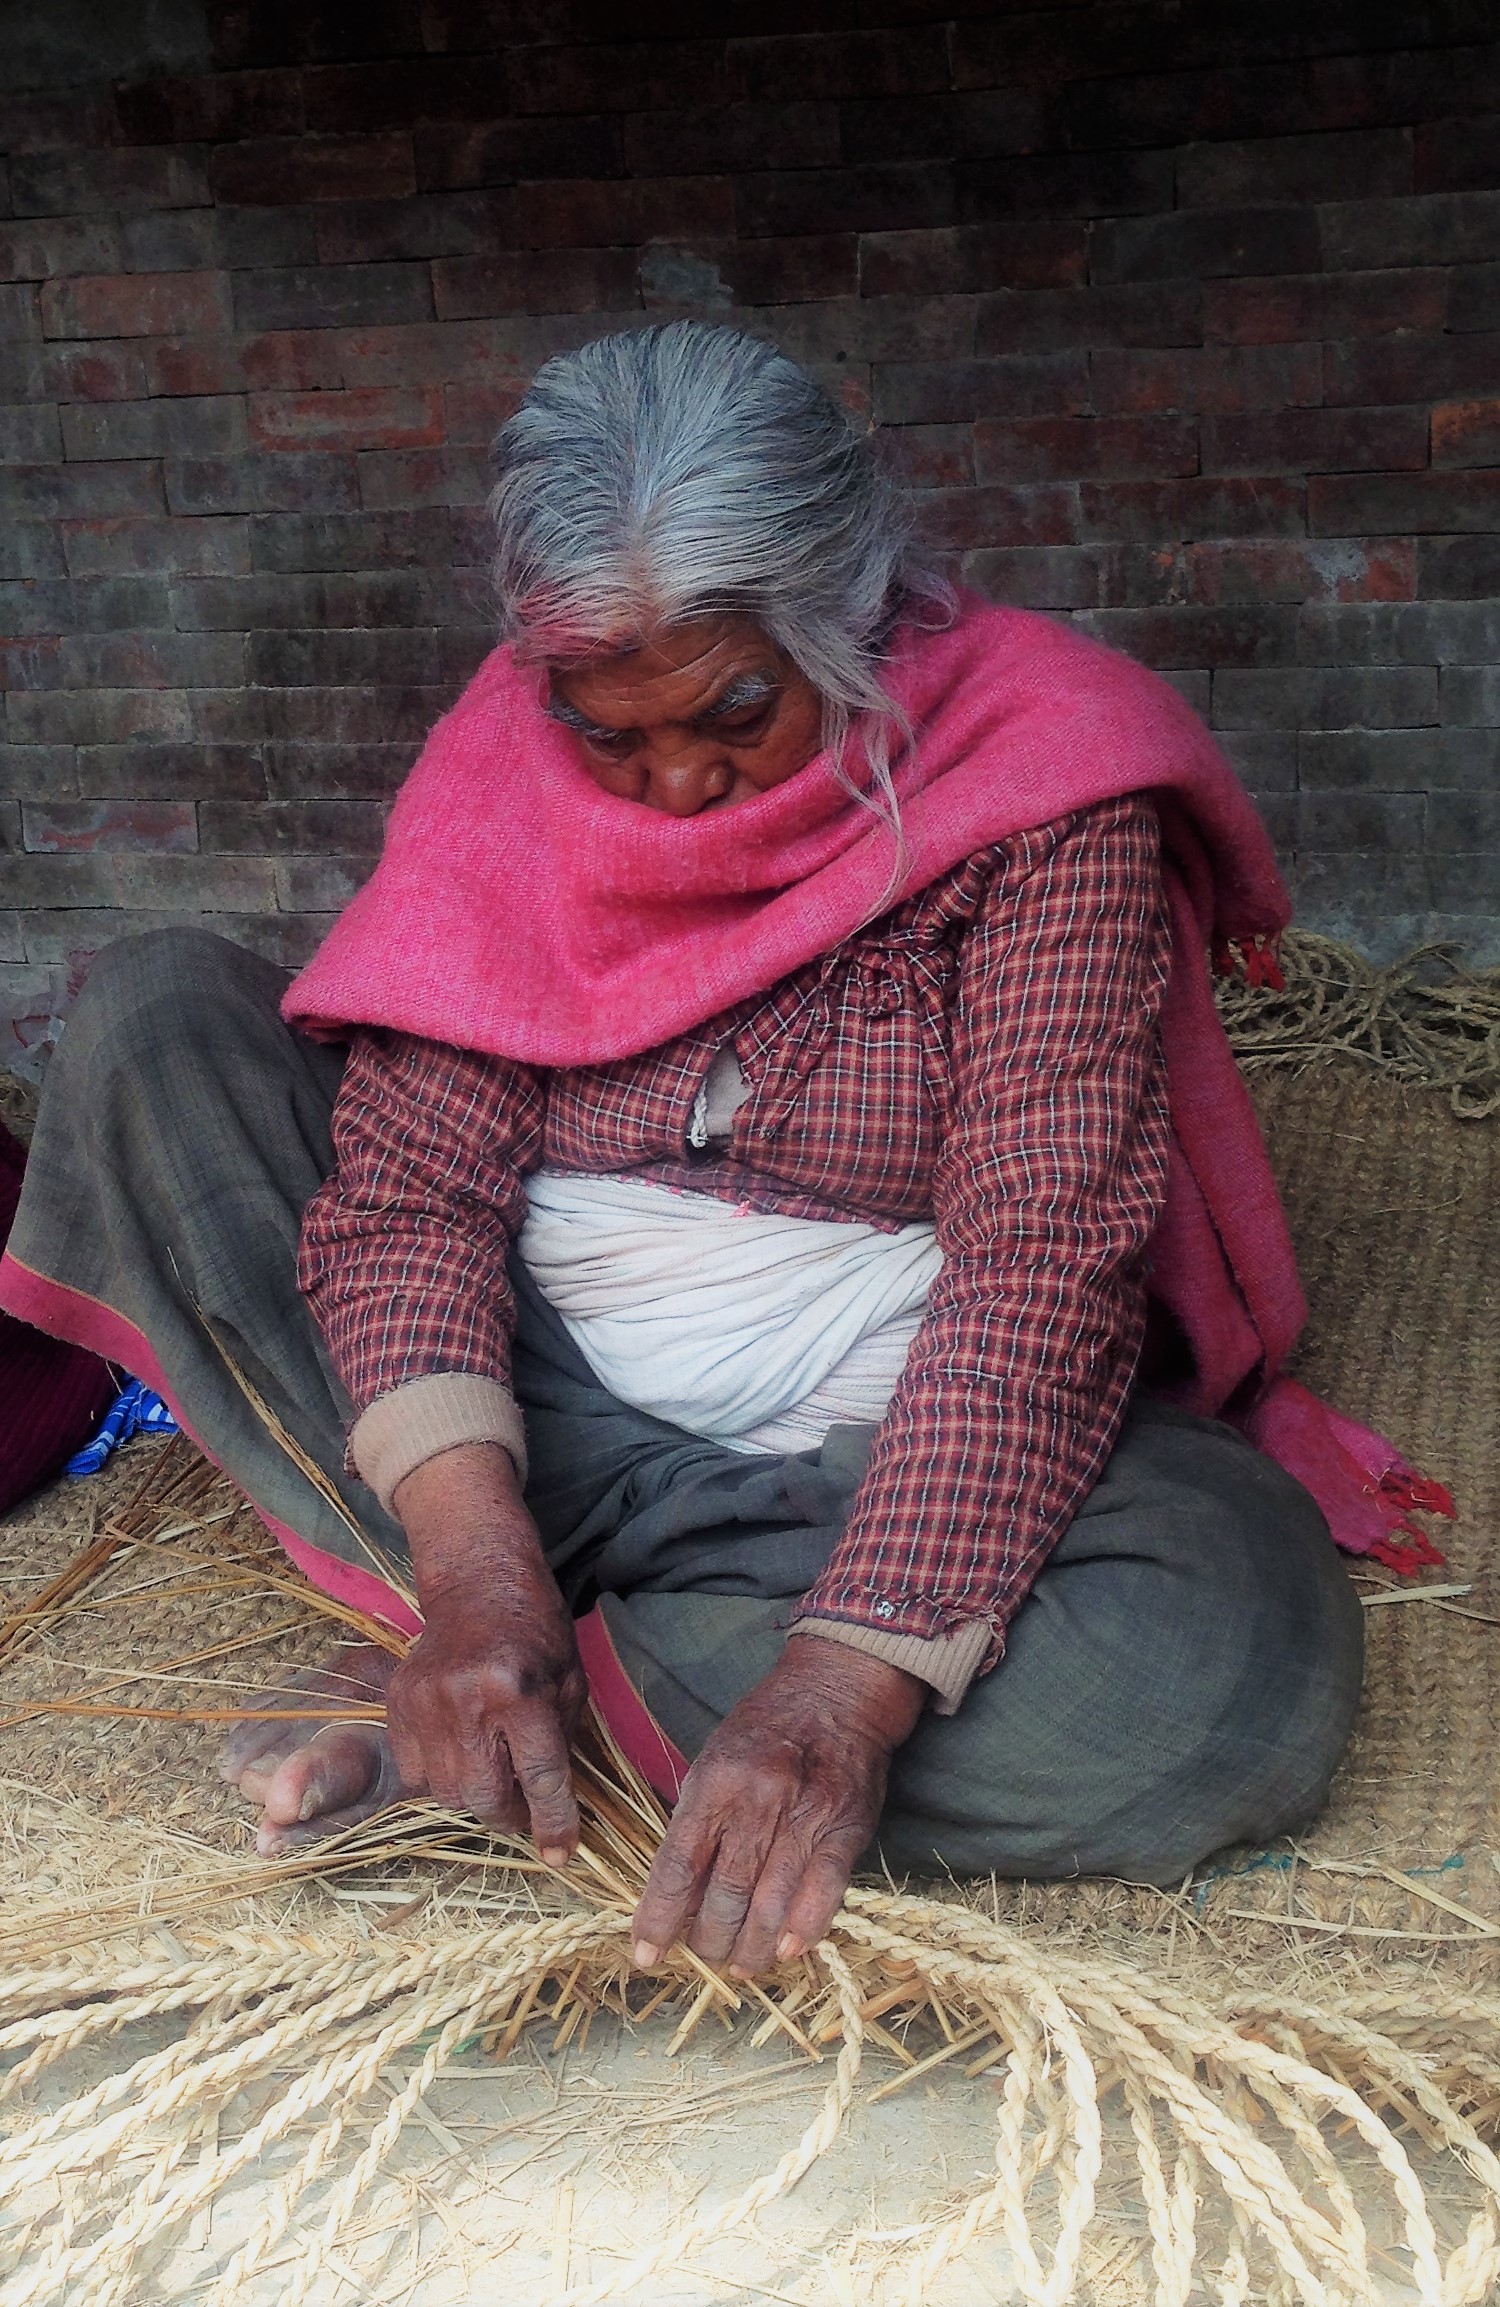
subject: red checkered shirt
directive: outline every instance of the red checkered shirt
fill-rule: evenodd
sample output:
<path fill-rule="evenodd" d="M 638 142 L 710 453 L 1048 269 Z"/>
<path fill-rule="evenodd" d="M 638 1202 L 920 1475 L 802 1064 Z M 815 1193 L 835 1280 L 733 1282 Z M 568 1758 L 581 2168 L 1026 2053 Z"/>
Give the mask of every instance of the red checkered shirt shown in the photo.
<path fill-rule="evenodd" d="M 305 1212 L 300 1277 L 344 1384 L 360 1409 L 441 1372 L 509 1383 L 513 1311 L 505 1260 L 526 1214 L 525 1176 L 543 1163 L 585 1173 L 632 1171 L 769 1210 L 897 1224 L 932 1219 L 943 1265 L 840 1543 L 797 1615 L 895 1657 L 889 1638 L 969 1638 L 964 1681 L 1000 1656 L 1006 1625 L 1107 1459 L 1137 1366 L 1144 1327 L 1146 1250 L 1164 1198 L 1169 1129 L 1157 1023 L 1169 954 L 1155 811 L 1139 797 L 1099 805 L 986 848 L 823 958 L 668 1044 L 610 1064 L 549 1071 L 382 1029 L 356 1032 L 334 1119 L 337 1168 Z M 727 1139 L 703 1162 L 687 1158 L 692 1108 L 718 1049 L 731 1043 L 748 1087 Z"/>

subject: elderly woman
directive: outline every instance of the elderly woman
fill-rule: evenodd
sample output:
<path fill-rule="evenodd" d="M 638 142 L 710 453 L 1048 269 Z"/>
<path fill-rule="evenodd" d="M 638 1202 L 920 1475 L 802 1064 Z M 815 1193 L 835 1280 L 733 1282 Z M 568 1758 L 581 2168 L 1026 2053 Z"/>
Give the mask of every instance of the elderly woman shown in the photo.
<path fill-rule="evenodd" d="M 149 934 L 105 952 L 53 1066 L 4 1287 L 9 1306 L 157 1383 L 316 1580 L 420 1635 L 403 1662 L 354 1648 L 311 1686 L 384 1701 L 367 1723 L 254 1722 L 232 1741 L 225 1771 L 261 1809 L 260 1848 L 278 1851 L 420 1788 L 568 1857 L 578 1834 L 567 1752 L 588 1688 L 676 1811 L 636 1920 L 642 1962 L 677 1938 L 748 1973 L 818 1939 L 863 1853 L 894 1869 L 1175 1880 L 1215 1846 L 1299 1827 L 1322 1804 L 1360 1689 L 1360 1610 L 1312 1496 L 1217 1413 L 1253 1423 L 1302 1314 L 1274 1188 L 1207 991 L 1206 944 L 1233 939 L 1263 968 L 1285 904 L 1255 816 L 1194 717 L 1150 674 L 1039 618 L 956 600 L 914 561 L 900 508 L 866 447 L 808 377 L 766 345 L 731 331 L 683 324 L 605 339 L 547 364 L 496 443 L 496 583 L 506 638 L 431 740 L 394 813 L 383 864 L 291 992 L 268 963 L 195 930 Z M 227 1372 L 221 1346 L 340 1489 L 359 1538 L 281 1451 Z M 1300 1392 L 1272 1441 L 1320 1408 Z"/>

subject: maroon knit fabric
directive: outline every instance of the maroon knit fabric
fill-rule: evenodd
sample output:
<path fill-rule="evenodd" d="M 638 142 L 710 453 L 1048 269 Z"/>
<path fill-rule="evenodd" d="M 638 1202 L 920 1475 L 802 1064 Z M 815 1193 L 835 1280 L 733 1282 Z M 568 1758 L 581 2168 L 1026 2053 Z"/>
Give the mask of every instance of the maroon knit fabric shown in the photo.
<path fill-rule="evenodd" d="M 52 1338 L 11 1315 L 0 1313 L 0 1513 L 45 1483 L 91 1435 L 116 1391 L 117 1380 L 109 1365 L 91 1353 Z M 20 1196 L 26 1153 L 18 1141 L 0 1124 L 0 1241 L 7 1240 Z"/>

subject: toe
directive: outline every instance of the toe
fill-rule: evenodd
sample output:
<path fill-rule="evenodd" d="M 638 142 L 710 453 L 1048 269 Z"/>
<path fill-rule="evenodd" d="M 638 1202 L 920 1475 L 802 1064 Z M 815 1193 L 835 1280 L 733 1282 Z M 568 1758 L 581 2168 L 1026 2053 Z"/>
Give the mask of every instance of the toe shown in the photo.
<path fill-rule="evenodd" d="M 263 1803 L 266 1826 L 276 1830 L 323 1819 L 354 1806 L 364 1815 L 379 1804 L 383 1779 L 394 1776 L 384 1735 L 373 1726 L 350 1725 L 331 1728 L 299 1746 L 280 1763 L 256 1798 Z"/>

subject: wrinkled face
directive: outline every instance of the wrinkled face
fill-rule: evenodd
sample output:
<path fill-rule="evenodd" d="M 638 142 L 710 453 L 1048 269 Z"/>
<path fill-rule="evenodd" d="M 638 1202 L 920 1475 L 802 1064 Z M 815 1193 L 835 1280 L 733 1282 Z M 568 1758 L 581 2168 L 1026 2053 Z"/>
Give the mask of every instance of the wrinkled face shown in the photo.
<path fill-rule="evenodd" d="M 665 628 L 640 650 L 550 673 L 549 715 L 572 735 L 582 764 L 603 790 L 673 816 L 687 817 L 749 799 L 787 780 L 821 748 L 821 701 L 810 683 L 751 618 L 726 614 Z"/>

